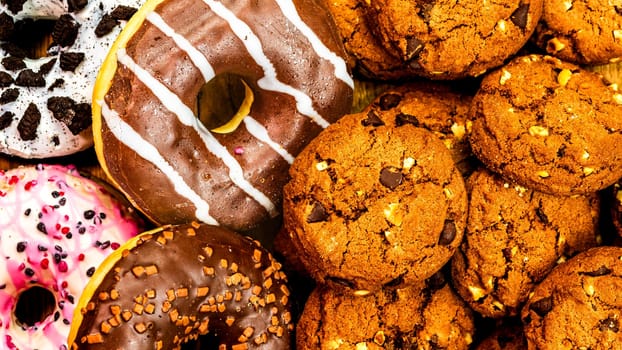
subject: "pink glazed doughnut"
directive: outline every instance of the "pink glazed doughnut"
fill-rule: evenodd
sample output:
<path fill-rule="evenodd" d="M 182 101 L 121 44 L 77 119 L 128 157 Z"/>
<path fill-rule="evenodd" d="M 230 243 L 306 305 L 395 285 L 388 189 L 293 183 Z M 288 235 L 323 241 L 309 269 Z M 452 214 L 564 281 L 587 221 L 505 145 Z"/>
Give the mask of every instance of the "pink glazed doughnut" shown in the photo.
<path fill-rule="evenodd" d="M 0 252 L 3 257 L 0 261 L 0 349 L 67 349 L 67 338 L 75 306 L 86 283 L 104 258 L 127 240 L 142 230 L 142 222 L 133 212 L 118 201 L 100 184 L 80 175 L 75 167 L 52 165 L 22 166 L 8 171 L 0 171 Z"/>

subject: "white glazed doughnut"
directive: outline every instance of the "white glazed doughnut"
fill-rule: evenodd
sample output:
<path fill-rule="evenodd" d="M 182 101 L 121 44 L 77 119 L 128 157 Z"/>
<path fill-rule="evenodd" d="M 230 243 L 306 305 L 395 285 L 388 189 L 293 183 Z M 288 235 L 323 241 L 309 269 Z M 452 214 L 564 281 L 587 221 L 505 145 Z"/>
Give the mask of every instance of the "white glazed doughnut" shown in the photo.
<path fill-rule="evenodd" d="M 0 288 L 0 349 L 65 349 L 75 306 L 86 284 L 103 259 L 142 229 L 141 221 L 136 219 L 132 212 L 115 199 L 102 185 L 79 174 L 75 167 L 51 165 L 38 165 L 16 168 L 0 173 Z"/>
<path fill-rule="evenodd" d="M 86 1 L 86 0 L 1 0 L 0 5 L 0 91 L 0 152 L 26 158 L 42 158 L 68 155 L 85 149 L 93 145 L 91 131 L 91 96 L 97 72 L 109 48 L 119 32 L 121 26 L 145 0 Z M 52 35 L 53 41 L 47 56 L 35 59 L 26 57 L 18 30 L 27 22 L 36 19 L 56 19 Z"/>

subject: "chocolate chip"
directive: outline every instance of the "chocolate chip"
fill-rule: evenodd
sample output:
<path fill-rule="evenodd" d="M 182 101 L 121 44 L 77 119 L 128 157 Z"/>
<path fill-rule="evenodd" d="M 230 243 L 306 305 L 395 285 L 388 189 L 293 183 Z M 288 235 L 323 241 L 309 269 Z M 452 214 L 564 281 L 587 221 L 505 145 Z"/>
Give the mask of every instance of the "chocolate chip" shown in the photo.
<path fill-rule="evenodd" d="M 87 103 L 77 103 L 68 97 L 61 97 L 55 96 L 49 98 L 47 102 L 47 108 L 51 111 L 54 118 L 65 124 L 72 133 L 72 134 L 76 135 L 89 127 L 92 121 L 91 114 L 91 106 Z"/>
<path fill-rule="evenodd" d="M 74 12 L 78 11 L 82 9 L 88 4 L 88 0 L 68 0 L 68 11 L 70 12 Z"/>
<path fill-rule="evenodd" d="M 307 223 L 314 223 L 324 221 L 328 218 L 328 214 L 325 207 L 319 202 L 315 201 L 309 214 L 306 219 Z"/>
<path fill-rule="evenodd" d="M 607 317 L 609 318 L 600 321 L 599 324 L 599 329 L 601 332 L 610 331 L 616 333 L 619 331 L 619 322 L 617 318 L 611 317 Z"/>
<path fill-rule="evenodd" d="M 388 288 L 395 287 L 402 285 L 404 282 L 404 277 L 405 276 L 401 275 L 384 284 L 383 286 Z"/>
<path fill-rule="evenodd" d="M 62 52 L 60 55 L 60 66 L 63 71 L 75 71 L 75 70 L 85 58 L 85 54 L 80 52 Z"/>
<path fill-rule="evenodd" d="M 95 33 L 97 37 L 102 37 L 106 35 L 111 32 L 113 28 L 119 24 L 119 21 L 115 19 L 109 14 L 105 14 L 100 21 L 95 29 Z"/>
<path fill-rule="evenodd" d="M 525 29 L 527 25 L 528 16 L 529 12 L 529 5 L 528 3 L 526 4 L 522 4 L 514 11 L 510 17 L 511 21 L 517 26 L 522 29 Z"/>
<path fill-rule="evenodd" d="M 68 47 L 73 45 L 77 37 L 80 24 L 76 22 L 72 16 L 68 14 L 62 14 L 59 18 L 55 24 L 52 33 L 52 37 L 55 43 L 59 45 L 64 47 Z"/>
<path fill-rule="evenodd" d="M 425 280 L 426 288 L 433 290 L 438 290 L 445 286 L 447 283 L 447 281 L 443 272 L 442 271 L 438 271 L 433 275 Z"/>
<path fill-rule="evenodd" d="M 552 310 L 553 306 L 553 298 L 549 296 L 541 299 L 534 302 L 530 305 L 530 309 L 532 310 L 541 317 L 547 316 L 545 315 Z"/>
<path fill-rule="evenodd" d="M 380 126 L 385 125 L 385 124 L 375 112 L 376 111 L 370 110 L 367 114 L 367 115 L 366 119 L 362 120 L 361 123 L 364 126 L 371 126 L 376 127 Z"/>
<path fill-rule="evenodd" d="M 14 82 L 14 81 L 11 75 L 5 72 L 0 71 L 0 87 L 7 87 L 13 84 Z"/>
<path fill-rule="evenodd" d="M 381 170 L 380 175 L 380 183 L 384 186 L 392 190 L 396 188 L 403 183 L 403 175 L 399 169 L 394 167 L 386 167 Z"/>
<path fill-rule="evenodd" d="M 603 265 L 596 270 L 595 271 L 583 272 L 579 272 L 579 274 L 584 275 L 586 275 L 592 277 L 596 277 L 601 276 L 608 275 L 612 273 L 612 270 L 607 267 Z"/>
<path fill-rule="evenodd" d="M 22 11 L 23 10 L 23 6 L 26 1 L 27 0 L 5 0 L 7 1 L 2 1 L 12 13 L 16 14 Z"/>
<path fill-rule="evenodd" d="M 44 78 L 42 74 L 34 72 L 30 69 L 25 69 L 20 72 L 15 80 L 15 84 L 19 86 L 30 87 L 44 87 L 46 83 Z"/>
<path fill-rule="evenodd" d="M 27 242 L 23 241 L 21 241 L 17 243 L 16 247 L 16 251 L 20 253 L 25 251 L 27 246 Z"/>
<path fill-rule="evenodd" d="M 2 130 L 8 127 L 13 121 L 15 116 L 14 113 L 7 111 L 0 116 L 0 130 Z"/>
<path fill-rule="evenodd" d="M 34 103 L 30 103 L 25 112 L 24 115 L 19 122 L 17 128 L 18 131 L 22 140 L 27 141 L 34 140 L 37 135 L 37 128 L 40 122 L 41 116 L 40 111 Z"/>
<path fill-rule="evenodd" d="M 111 17 L 117 20 L 123 20 L 127 21 L 128 20 L 136 13 L 137 9 L 129 6 L 119 5 L 113 10 L 110 14 Z"/>
<path fill-rule="evenodd" d="M 413 59 L 413 57 L 414 57 L 420 53 L 424 46 L 422 41 L 419 39 L 415 37 L 407 37 L 406 40 L 406 46 L 407 44 L 406 51 L 406 60 L 409 61 Z"/>
<path fill-rule="evenodd" d="M 23 59 L 21 58 L 16 57 L 12 56 L 8 56 L 2 59 L 2 64 L 4 68 L 10 71 L 16 71 L 24 69 L 27 67 Z"/>
<path fill-rule="evenodd" d="M 0 105 L 2 105 L 13 102 L 19 97 L 19 89 L 15 88 L 12 88 L 4 90 L 0 96 Z"/>
<path fill-rule="evenodd" d="M 402 99 L 402 96 L 398 94 L 392 93 L 387 93 L 382 95 L 379 99 L 379 100 L 378 104 L 383 111 L 389 110 L 398 106 Z"/>
<path fill-rule="evenodd" d="M 398 126 L 402 126 L 406 124 L 411 124 L 415 126 L 419 126 L 420 124 L 419 120 L 414 116 L 407 114 L 403 113 L 399 113 L 395 118 L 396 118 L 395 122 L 397 127 Z"/>
<path fill-rule="evenodd" d="M 4 41 L 9 39 L 13 34 L 14 28 L 14 22 L 11 16 L 4 12 L 0 13 L 0 41 Z"/>
<path fill-rule="evenodd" d="M 539 220 L 541 222 L 544 224 L 548 224 L 549 222 L 547 215 L 546 215 L 541 207 L 537 207 L 535 211 L 536 212 L 536 216 Z"/>
<path fill-rule="evenodd" d="M 329 275 L 326 279 L 326 280 L 337 284 L 343 286 L 353 289 L 355 288 L 355 284 L 352 282 L 348 280 L 342 278 L 330 276 Z"/>
<path fill-rule="evenodd" d="M 456 236 L 457 230 L 455 224 L 453 220 L 445 220 L 444 224 L 443 229 L 441 232 L 440 237 L 438 243 L 441 245 L 447 245 L 451 244 L 454 240 Z"/>

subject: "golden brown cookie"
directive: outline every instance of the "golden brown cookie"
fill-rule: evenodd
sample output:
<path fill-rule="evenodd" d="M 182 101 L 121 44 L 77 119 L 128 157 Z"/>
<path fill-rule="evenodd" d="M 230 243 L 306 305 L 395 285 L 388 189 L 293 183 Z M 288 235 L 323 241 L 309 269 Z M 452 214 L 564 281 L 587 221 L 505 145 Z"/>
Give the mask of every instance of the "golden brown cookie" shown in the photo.
<path fill-rule="evenodd" d="M 471 307 L 485 317 L 498 318 L 517 315 L 534 286 L 543 279 L 557 263 L 579 252 L 597 245 L 599 241 L 598 228 L 600 201 L 598 195 L 568 197 L 554 196 L 531 190 L 504 180 L 499 176 L 485 169 L 474 171 L 467 182 L 470 199 L 465 239 L 452 260 L 452 282 L 457 291 Z"/>
<path fill-rule="evenodd" d="M 336 282 L 357 289 L 376 290 L 385 285 L 403 286 L 424 280 L 440 269 L 453 255 L 462 238 L 466 220 L 467 199 L 462 176 L 455 166 L 448 150 L 439 138 L 429 131 L 409 124 L 393 127 L 366 113 L 345 115 L 318 135 L 296 158 L 290 170 L 291 179 L 284 189 L 284 225 L 305 267 L 318 282 Z"/>
<path fill-rule="evenodd" d="M 622 286 L 622 247 L 604 246 L 590 249 L 578 255 L 555 268 L 534 290 L 528 301 L 522 310 L 521 317 L 524 324 L 524 331 L 529 343 L 529 349 L 622 349 L 622 331 L 620 325 L 622 314 L 622 300 L 620 293 Z"/>
<path fill-rule="evenodd" d="M 356 296 L 338 289 L 329 288 L 322 286 L 312 292 L 297 326 L 296 346 L 297 350 L 336 349 L 402 350 L 407 349 L 467 349 L 472 341 L 475 330 L 473 313 L 444 281 L 440 274 L 425 282 L 411 287 L 397 289 L 393 288 L 362 296 Z"/>
<path fill-rule="evenodd" d="M 360 6 L 365 6 L 369 26 L 380 39 L 386 49 L 411 69 L 416 70 L 417 74 L 433 79 L 453 79 L 477 76 L 494 67 L 502 65 L 506 59 L 515 54 L 528 40 L 541 16 L 543 0 L 480 1 L 424 1 L 402 0 L 381 0 L 367 1 L 359 0 Z"/>
<path fill-rule="evenodd" d="M 536 28 L 534 42 L 549 54 L 570 62 L 581 64 L 603 64 L 619 61 L 622 57 L 622 3 L 618 1 L 602 0 L 546 0 L 544 4 L 542 17 Z"/>
<path fill-rule="evenodd" d="M 473 101 L 471 111 L 473 126 L 470 140 L 473 152 L 490 169 L 501 174 L 506 178 L 527 187 L 548 193 L 565 195 L 590 193 L 606 188 L 622 177 L 622 117 L 622 95 L 615 84 L 610 85 L 598 74 L 549 56 L 530 55 L 517 57 L 503 67 L 485 76 Z"/>
<path fill-rule="evenodd" d="M 365 112 L 374 114 L 390 125 L 412 124 L 430 130 L 441 139 L 450 151 L 457 166 L 463 175 L 467 175 L 474 170 L 479 163 L 472 153 L 468 139 L 473 122 L 469 119 L 469 109 L 474 92 L 467 86 L 459 86 L 430 81 L 419 81 L 392 88 L 380 94 L 368 107 Z"/>

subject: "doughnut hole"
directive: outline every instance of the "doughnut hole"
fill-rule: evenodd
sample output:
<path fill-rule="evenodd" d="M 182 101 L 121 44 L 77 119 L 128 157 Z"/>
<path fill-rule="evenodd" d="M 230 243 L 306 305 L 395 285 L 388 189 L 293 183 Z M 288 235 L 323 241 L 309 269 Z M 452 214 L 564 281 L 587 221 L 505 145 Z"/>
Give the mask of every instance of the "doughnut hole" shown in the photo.
<path fill-rule="evenodd" d="M 56 301 L 54 294 L 50 290 L 40 286 L 35 285 L 21 292 L 18 296 L 14 311 L 14 316 L 18 324 L 27 327 L 32 327 L 44 320 L 53 313 L 55 309 Z"/>
<path fill-rule="evenodd" d="M 0 39 L 8 42 L 12 45 L 20 50 L 24 56 L 33 59 L 44 57 L 46 57 L 48 48 L 53 41 L 51 35 L 56 21 L 48 19 L 32 20 L 34 19 L 26 19 L 14 22 L 14 27 L 9 37 Z"/>
<path fill-rule="evenodd" d="M 241 76 L 231 73 L 224 73 L 216 76 L 202 86 L 197 97 L 198 107 L 198 118 L 205 127 L 211 131 L 217 133 L 230 133 L 236 130 L 242 121 L 244 117 L 248 115 L 253 101 L 253 92 Z"/>

